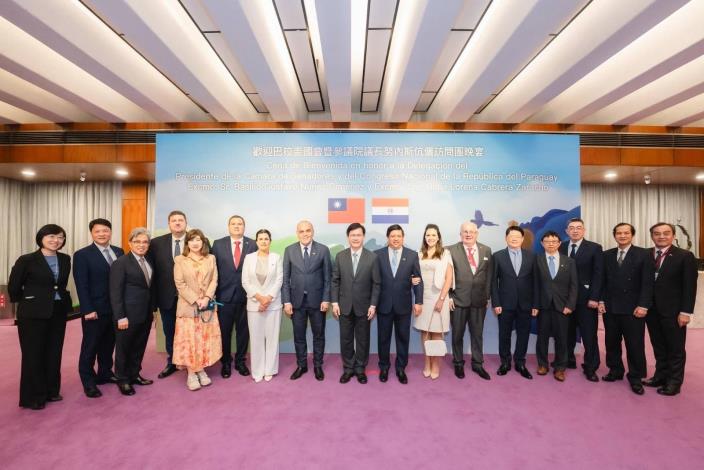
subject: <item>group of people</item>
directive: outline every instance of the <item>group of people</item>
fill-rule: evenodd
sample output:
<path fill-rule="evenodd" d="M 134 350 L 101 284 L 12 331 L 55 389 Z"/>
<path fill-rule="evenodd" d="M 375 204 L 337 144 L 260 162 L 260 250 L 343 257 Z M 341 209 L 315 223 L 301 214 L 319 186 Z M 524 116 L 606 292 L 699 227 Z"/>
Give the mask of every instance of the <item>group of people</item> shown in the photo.
<path fill-rule="evenodd" d="M 339 322 L 343 372 L 338 381 L 367 383 L 371 321 L 377 317 L 379 381 L 387 382 L 391 366 L 390 349 L 392 336 L 396 345 L 395 374 L 401 384 L 409 383 L 406 372 L 411 324 L 419 331 L 426 354 L 422 376 L 437 380 L 440 374 L 440 355 L 435 347 L 452 328 L 452 353 L 455 376 L 464 379 L 464 333 L 469 329 L 472 371 L 487 381 L 492 378 L 484 368 L 483 333 L 487 308 L 490 304 L 499 324 L 499 377 L 514 369 L 525 379 L 533 378 L 525 362 L 533 316 L 538 318 L 537 373 L 545 376 L 552 367 L 555 380 L 565 381 L 565 370 L 577 368 L 574 352 L 578 329 L 584 346 L 582 370 L 587 380 L 597 383 L 600 358 L 597 331 L 599 314 L 604 316 L 607 373 L 601 379 L 610 383 L 627 377 L 632 391 L 640 396 L 647 385 L 668 396 L 679 394 L 684 376 L 686 326 L 694 310 L 697 276 L 697 263 L 692 253 L 674 246 L 675 226 L 659 222 L 649 229 L 655 247 L 648 249 L 633 246 L 634 226 L 619 222 L 612 231 L 617 247 L 604 252 L 599 244 L 586 240 L 584 222 L 578 218 L 569 220 L 564 243 L 556 231 L 545 231 L 540 240 L 545 253 L 536 253 L 525 247 L 524 229 L 514 224 L 506 229 L 506 248 L 492 254 L 491 248 L 478 242 L 479 228 L 470 221 L 460 225 L 460 241 L 445 248 L 438 225 L 427 224 L 419 253 L 404 246 L 404 228 L 393 224 L 386 230 L 387 246 L 372 252 L 364 247 L 366 228 L 358 222 L 347 226 L 348 247 L 332 259 L 328 247 L 314 240 L 313 223 L 303 220 L 296 225 L 297 242 L 285 248 L 283 256 L 270 252 L 271 234 L 266 228 L 256 232 L 254 240 L 245 236 L 245 218 L 235 215 L 228 220 L 228 235 L 211 244 L 200 229 L 187 230 L 186 214 L 173 210 L 168 216 L 169 233 L 153 239 L 145 228 L 135 228 L 129 235 L 130 254 L 111 244 L 111 222 L 97 218 L 88 225 L 94 242 L 74 253 L 73 274 L 79 299 L 83 335 L 78 368 L 86 397 L 101 397 L 98 385 L 115 382 L 123 395 L 135 395 L 134 386 L 154 383 L 140 374 L 154 311 L 160 310 L 168 361 L 157 377 L 164 378 L 185 369 L 187 389 L 195 390 L 213 383 L 204 369 L 220 361 L 222 378 L 232 376 L 232 336 L 235 332 L 234 368 L 240 375 L 268 381 L 278 374 L 279 336 L 282 312 L 292 320 L 297 366 L 289 378 L 296 380 L 308 371 L 306 331 L 310 322 L 313 338 L 313 367 L 316 380 L 324 380 L 325 321 L 329 309 Z M 47 402 L 60 401 L 60 368 L 67 313 L 73 309 L 67 285 L 72 260 L 59 251 L 66 242 L 66 231 L 52 223 L 41 228 L 36 235 L 37 251 L 21 256 L 12 268 L 8 287 L 12 302 L 17 302 L 17 322 L 22 354 L 20 406 L 40 410 Z M 646 381 L 645 334 L 647 324 L 657 364 L 654 375 Z M 551 363 L 548 358 L 549 337 L 555 337 L 555 354 Z M 622 340 L 626 346 L 628 373 L 621 358 Z M 516 342 L 511 354 L 512 331 L 516 329 Z M 245 362 L 249 348 L 251 373 Z"/>

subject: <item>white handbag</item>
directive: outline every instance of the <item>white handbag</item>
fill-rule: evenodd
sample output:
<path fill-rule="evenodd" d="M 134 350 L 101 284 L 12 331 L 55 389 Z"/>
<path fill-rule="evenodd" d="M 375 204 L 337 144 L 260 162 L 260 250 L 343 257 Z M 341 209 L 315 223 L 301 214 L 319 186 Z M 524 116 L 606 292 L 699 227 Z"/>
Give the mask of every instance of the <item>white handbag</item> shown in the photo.
<path fill-rule="evenodd" d="M 447 347 L 444 339 L 437 339 L 433 340 L 429 339 L 425 339 L 424 344 L 425 352 L 426 356 L 437 357 L 441 357 L 447 355 Z M 429 331 L 432 320 L 433 317 L 436 313 L 440 315 L 441 323 L 441 329 L 444 330 L 444 326 L 442 323 L 442 315 L 438 312 L 433 311 L 430 317 L 428 324 L 428 329 L 425 331 Z"/>

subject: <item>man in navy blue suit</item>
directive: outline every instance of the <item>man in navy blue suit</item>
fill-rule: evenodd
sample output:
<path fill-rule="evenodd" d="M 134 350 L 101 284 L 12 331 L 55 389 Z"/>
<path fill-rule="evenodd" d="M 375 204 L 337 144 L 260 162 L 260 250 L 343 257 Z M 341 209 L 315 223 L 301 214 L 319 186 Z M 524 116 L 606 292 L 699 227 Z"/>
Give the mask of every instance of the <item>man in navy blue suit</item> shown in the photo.
<path fill-rule="evenodd" d="M 246 365 L 246 354 L 249 343 L 249 333 L 246 312 L 246 294 L 242 285 L 242 271 L 245 255 L 257 251 L 256 243 L 251 239 L 244 236 L 245 226 L 244 218 L 238 215 L 232 215 L 228 221 L 229 236 L 216 240 L 213 245 L 213 253 L 216 259 L 218 272 L 218 283 L 216 291 L 216 299 L 223 304 L 218 310 L 218 318 L 220 325 L 222 339 L 221 376 L 228 379 L 231 375 L 231 365 L 232 361 L 231 348 L 233 326 L 236 333 L 235 369 L 243 376 L 248 376 L 250 372 Z"/>
<path fill-rule="evenodd" d="M 601 245 L 584 239 L 585 229 L 583 220 L 579 218 L 571 218 L 568 223 L 566 230 L 569 240 L 562 242 L 559 250 L 560 254 L 573 258 L 576 263 L 578 275 L 578 298 L 575 311 L 569 318 L 567 343 L 568 361 L 568 368 L 576 368 L 576 359 L 574 353 L 576 341 L 576 329 L 579 328 L 584 348 L 583 362 L 582 366 L 586 379 L 593 382 L 598 382 L 597 370 L 600 364 L 600 357 L 597 337 L 598 317 L 597 309 L 600 298 L 603 273 L 603 251 Z"/>
<path fill-rule="evenodd" d="M 105 219 L 99 218 L 91 221 L 89 227 L 93 243 L 75 252 L 74 257 L 73 275 L 80 304 L 81 320 L 83 334 L 78 365 L 79 373 L 86 397 L 95 398 L 103 395 L 96 385 L 118 382 L 112 370 L 113 364 L 113 352 L 115 345 L 115 336 L 109 294 L 110 267 L 115 260 L 124 254 L 123 249 L 110 244 L 112 223 Z M 97 375 L 94 366 L 97 358 L 98 367 Z"/>
<path fill-rule="evenodd" d="M 387 228 L 387 246 L 376 251 L 381 277 L 381 290 L 377 312 L 378 330 L 379 378 L 381 382 L 387 382 L 390 365 L 390 347 L 392 334 L 395 330 L 396 355 L 395 366 L 397 378 L 403 384 L 407 384 L 408 380 L 405 371 L 408 361 L 408 352 L 412 313 L 418 316 L 422 312 L 423 290 L 418 254 L 404 246 L 404 231 L 400 225 L 394 224 Z M 414 279 L 418 282 L 413 286 Z"/>
<path fill-rule="evenodd" d="M 499 353 L 501 361 L 497 374 L 501 376 L 506 375 L 511 368 L 511 340 L 514 323 L 516 331 L 516 344 L 513 358 L 516 370 L 526 379 L 533 379 L 525 364 L 532 316 L 537 316 L 539 289 L 535 255 L 532 251 L 521 248 L 524 238 L 523 228 L 514 225 L 507 228 L 506 233 L 507 248 L 500 250 L 493 254 L 492 289 L 491 299 L 494 312 L 498 316 L 499 330 Z"/>
<path fill-rule="evenodd" d="M 313 240 L 314 230 L 311 222 L 304 220 L 297 223 L 296 232 L 299 241 L 286 247 L 284 254 L 283 269 L 282 302 L 284 306 L 284 313 L 293 320 L 294 339 L 297 361 L 297 367 L 290 378 L 294 381 L 307 372 L 307 345 L 306 334 L 307 324 L 310 319 L 313 336 L 314 370 L 316 379 L 320 381 L 324 380 L 323 361 L 325 342 L 325 320 L 331 297 L 332 262 L 328 247 Z"/>

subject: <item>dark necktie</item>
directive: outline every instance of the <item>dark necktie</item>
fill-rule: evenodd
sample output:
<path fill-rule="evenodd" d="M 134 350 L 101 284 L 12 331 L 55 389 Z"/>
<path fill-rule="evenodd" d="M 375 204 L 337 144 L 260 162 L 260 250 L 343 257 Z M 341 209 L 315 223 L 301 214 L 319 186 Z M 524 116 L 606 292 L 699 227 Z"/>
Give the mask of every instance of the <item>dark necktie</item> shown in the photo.
<path fill-rule="evenodd" d="M 624 254 L 625 254 L 624 250 L 620 250 L 619 253 L 619 255 L 617 259 L 617 263 L 619 267 L 621 266 L 624 258 Z"/>
<path fill-rule="evenodd" d="M 174 257 L 176 257 L 180 255 L 181 253 L 180 240 L 175 240 L 175 242 Z"/>
<path fill-rule="evenodd" d="M 145 260 L 142 256 L 139 259 L 139 264 L 142 271 L 145 277 L 148 287 L 150 284 L 150 277 L 148 271 L 146 267 Z"/>
<path fill-rule="evenodd" d="M 576 253 L 577 245 L 573 243 L 571 246 L 570 258 L 574 258 L 576 257 Z"/>
<path fill-rule="evenodd" d="M 307 269 L 310 260 L 310 256 L 309 253 L 308 248 L 306 245 L 304 248 L 303 262 L 304 260 L 304 267 L 306 267 Z"/>
<path fill-rule="evenodd" d="M 111 266 L 113 262 L 112 255 L 111 257 L 110 250 L 107 248 L 106 247 L 103 251 L 105 257 L 108 264 Z"/>

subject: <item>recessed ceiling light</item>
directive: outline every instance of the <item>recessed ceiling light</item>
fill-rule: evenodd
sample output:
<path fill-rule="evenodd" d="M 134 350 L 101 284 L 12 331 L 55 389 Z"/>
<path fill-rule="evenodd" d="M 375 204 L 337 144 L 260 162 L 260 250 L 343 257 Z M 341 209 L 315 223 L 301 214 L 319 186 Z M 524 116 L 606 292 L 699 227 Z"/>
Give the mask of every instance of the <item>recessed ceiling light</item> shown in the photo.
<path fill-rule="evenodd" d="M 613 179 L 617 178 L 617 173 L 613 171 L 609 171 L 604 174 L 604 178 L 609 179 Z"/>
<path fill-rule="evenodd" d="M 120 177 L 125 177 L 129 175 L 128 171 L 125 169 L 117 169 L 115 172 L 116 175 Z"/>
<path fill-rule="evenodd" d="M 698 180 L 704 180 L 704 173 L 699 173 L 694 177 Z"/>
<path fill-rule="evenodd" d="M 34 170 L 30 169 L 23 169 L 22 171 L 21 169 L 21 174 L 26 177 L 33 177 L 37 174 L 36 173 Z"/>

